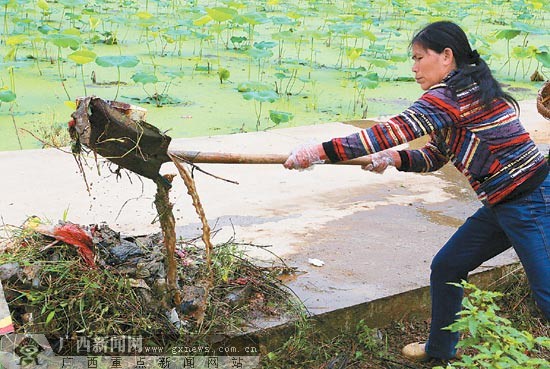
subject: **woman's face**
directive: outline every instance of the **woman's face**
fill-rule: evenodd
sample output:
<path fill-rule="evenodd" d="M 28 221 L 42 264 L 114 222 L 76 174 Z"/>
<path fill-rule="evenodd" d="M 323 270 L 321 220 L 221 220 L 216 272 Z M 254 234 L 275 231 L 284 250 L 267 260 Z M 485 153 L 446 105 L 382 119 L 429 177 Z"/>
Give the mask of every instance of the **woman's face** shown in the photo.
<path fill-rule="evenodd" d="M 441 54 L 416 43 L 412 45 L 412 58 L 414 62 L 412 70 L 415 74 L 416 82 L 420 85 L 423 90 L 427 90 L 431 87 L 441 82 L 456 66 L 454 59 L 452 50 L 449 48 L 444 49 Z"/>

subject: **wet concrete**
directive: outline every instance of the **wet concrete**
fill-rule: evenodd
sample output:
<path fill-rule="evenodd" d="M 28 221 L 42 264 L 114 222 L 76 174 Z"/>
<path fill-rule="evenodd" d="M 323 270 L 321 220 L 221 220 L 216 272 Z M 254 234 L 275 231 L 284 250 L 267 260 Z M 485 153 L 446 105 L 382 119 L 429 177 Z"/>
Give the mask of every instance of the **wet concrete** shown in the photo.
<path fill-rule="evenodd" d="M 430 260 L 461 223 L 480 206 L 464 178 L 449 165 L 436 172 L 427 174 L 401 173 L 392 168 L 383 175 L 362 171 L 359 167 L 320 165 L 311 170 L 299 172 L 285 170 L 281 165 L 230 165 L 202 164 L 201 168 L 222 177 L 238 181 L 238 186 L 195 172 L 196 186 L 217 244 L 232 239 L 238 242 L 266 246 L 300 273 L 288 285 L 303 301 L 310 312 L 319 316 L 339 311 L 364 311 L 359 308 L 395 296 L 425 288 L 428 284 Z M 148 234 L 159 230 L 153 203 L 155 190 L 153 182 L 125 175 L 117 179 L 104 165 L 99 176 L 90 158 L 87 174 L 92 190 L 88 193 L 71 155 L 54 150 L 36 150 L 28 152 L 0 152 L 0 170 L 4 175 L 0 185 L 0 222 L 18 226 L 31 214 L 56 222 L 67 210 L 69 221 L 84 224 L 106 222 L 114 229 L 130 234 Z M 300 143 L 320 141 L 354 132 L 357 127 L 339 122 L 320 125 L 234 135 L 174 140 L 170 149 L 252 153 L 286 153 Z M 200 224 L 183 183 L 175 181 L 171 194 L 179 237 L 190 238 L 201 236 Z M 523 121 L 537 142 L 546 149 L 550 143 L 550 123 L 536 113 L 534 103 L 522 103 Z M 478 272 L 517 262 L 514 251 L 509 251 L 481 266 Z M 249 254 L 270 263 L 274 255 L 258 247 L 248 247 Z M 307 262 L 312 257 L 326 262 L 323 267 L 317 267 Z M 164 164 L 162 173 L 176 173 L 176 168 Z M 425 312 L 425 289 L 421 304 L 415 307 Z M 261 322 L 262 326 L 282 323 L 278 322 Z"/>

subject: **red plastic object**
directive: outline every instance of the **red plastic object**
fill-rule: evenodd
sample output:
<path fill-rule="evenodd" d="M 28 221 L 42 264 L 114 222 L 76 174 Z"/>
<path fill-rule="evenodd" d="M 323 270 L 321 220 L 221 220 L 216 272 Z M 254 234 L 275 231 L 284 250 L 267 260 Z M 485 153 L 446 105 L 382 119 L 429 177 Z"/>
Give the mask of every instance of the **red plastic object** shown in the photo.
<path fill-rule="evenodd" d="M 89 233 L 79 225 L 68 222 L 54 227 L 53 237 L 63 242 L 76 246 L 79 254 L 90 267 L 95 268 L 96 266 L 94 259 L 95 255 L 92 248 L 93 244 L 92 239 Z"/>

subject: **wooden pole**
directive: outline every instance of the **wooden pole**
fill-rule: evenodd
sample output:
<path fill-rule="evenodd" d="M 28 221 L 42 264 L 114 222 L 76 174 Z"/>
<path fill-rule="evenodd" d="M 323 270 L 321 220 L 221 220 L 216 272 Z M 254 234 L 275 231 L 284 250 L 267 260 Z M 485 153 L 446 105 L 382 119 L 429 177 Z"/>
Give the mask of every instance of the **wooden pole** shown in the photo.
<path fill-rule="evenodd" d="M 169 154 L 174 157 L 187 160 L 193 163 L 207 163 L 230 164 L 282 164 L 288 159 L 288 154 L 254 154 L 232 153 L 205 152 L 199 151 L 177 151 L 169 150 Z M 371 164 L 371 159 L 365 156 L 365 157 L 356 158 L 351 160 L 334 163 L 334 164 L 351 165 L 366 165 Z M 328 162 L 325 164 L 333 164 Z"/>

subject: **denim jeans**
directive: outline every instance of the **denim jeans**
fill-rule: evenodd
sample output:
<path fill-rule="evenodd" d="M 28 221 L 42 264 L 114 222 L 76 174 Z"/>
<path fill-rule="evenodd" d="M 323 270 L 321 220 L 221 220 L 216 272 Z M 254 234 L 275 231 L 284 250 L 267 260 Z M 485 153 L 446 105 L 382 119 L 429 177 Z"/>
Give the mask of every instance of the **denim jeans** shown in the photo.
<path fill-rule="evenodd" d="M 426 348 L 428 356 L 443 359 L 453 358 L 456 353 L 455 347 L 459 339 L 459 334 L 441 329 L 453 323 L 461 309 L 462 289 L 446 283 L 451 282 L 459 282 L 467 279 L 468 273 L 478 267 L 484 262 L 513 246 L 526 273 L 535 301 L 546 317 L 550 321 L 550 174 L 537 189 L 528 195 L 518 199 L 491 207 L 483 206 L 460 227 L 434 258 L 431 265 L 430 288 L 432 303 L 432 317 L 430 333 Z"/>

